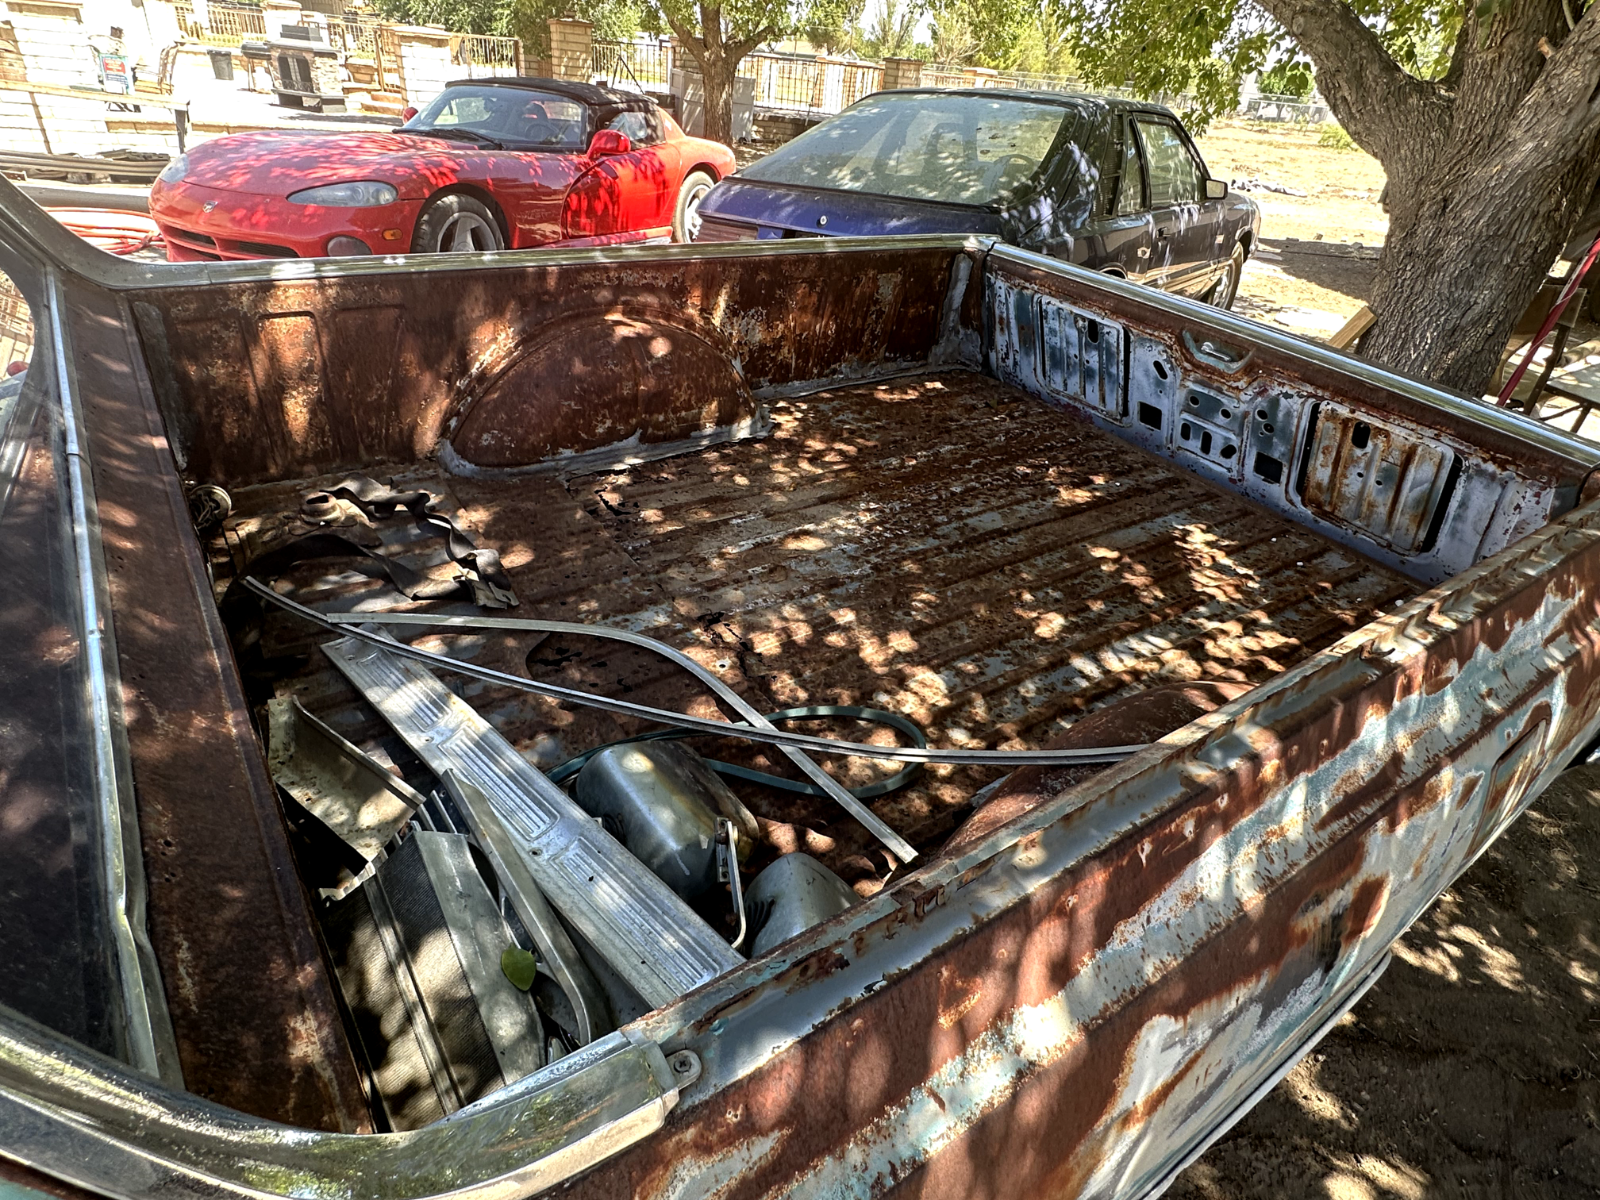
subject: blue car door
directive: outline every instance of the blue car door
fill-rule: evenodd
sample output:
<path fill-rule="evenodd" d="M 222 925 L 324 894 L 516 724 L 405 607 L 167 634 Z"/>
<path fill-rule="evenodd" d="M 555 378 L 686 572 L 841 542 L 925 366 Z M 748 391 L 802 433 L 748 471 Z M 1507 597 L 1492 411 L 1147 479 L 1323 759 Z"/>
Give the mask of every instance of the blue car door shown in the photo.
<path fill-rule="evenodd" d="M 1096 170 L 1099 182 L 1093 194 L 1094 216 L 1080 228 L 1070 229 L 1057 243 L 1044 245 L 1046 252 L 1061 256 L 1090 269 L 1122 274 L 1134 281 L 1147 282 L 1152 266 L 1153 221 L 1145 196 L 1145 175 L 1137 139 L 1125 116 L 1113 114 L 1109 135 L 1100 139 L 1091 153 L 1097 161 L 1084 168 Z"/>
<path fill-rule="evenodd" d="M 1219 231 L 1221 202 L 1205 200 L 1205 172 L 1183 134 L 1174 121 L 1150 114 L 1139 114 L 1135 120 L 1147 173 L 1147 194 L 1153 225 L 1151 283 L 1181 294 L 1200 295 L 1209 289 L 1216 276 L 1216 236 Z"/>

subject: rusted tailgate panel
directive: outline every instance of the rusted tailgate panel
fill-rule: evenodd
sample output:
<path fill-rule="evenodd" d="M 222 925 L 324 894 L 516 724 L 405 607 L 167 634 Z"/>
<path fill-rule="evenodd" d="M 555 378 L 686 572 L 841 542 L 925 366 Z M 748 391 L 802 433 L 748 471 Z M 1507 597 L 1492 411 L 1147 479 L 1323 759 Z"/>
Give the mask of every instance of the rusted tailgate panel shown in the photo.
<path fill-rule="evenodd" d="M 673 259 L 403 273 L 336 279 L 233 282 L 197 289 L 155 288 L 134 301 L 176 451 L 192 477 L 226 486 L 314 474 L 382 462 L 402 464 L 429 458 L 441 445 L 467 465 L 519 467 L 616 445 L 670 443 L 711 436 L 718 430 L 749 433 L 761 423 L 751 389 L 924 362 L 941 331 L 945 296 L 959 251 L 949 247 L 898 252 L 874 250 L 773 258 Z"/>
<path fill-rule="evenodd" d="M 1600 713 L 1600 505 L 1590 505 L 1256 692 L 1054 802 L 955 861 L 918 872 L 865 920 L 836 919 L 755 979 L 712 989 L 645 1023 L 667 1046 L 696 1049 L 707 1069 L 660 1137 L 591 1172 L 576 1189 L 582 1196 L 1131 1196 L 1156 1183 L 1316 1029 L 1319 1015 L 1362 980 L 1390 943 L 1595 733 Z"/>

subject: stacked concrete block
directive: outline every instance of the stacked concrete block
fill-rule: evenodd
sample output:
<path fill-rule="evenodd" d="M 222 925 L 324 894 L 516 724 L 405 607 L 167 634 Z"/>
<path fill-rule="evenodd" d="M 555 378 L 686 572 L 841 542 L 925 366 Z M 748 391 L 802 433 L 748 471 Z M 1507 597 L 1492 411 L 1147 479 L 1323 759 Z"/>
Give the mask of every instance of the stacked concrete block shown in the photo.
<path fill-rule="evenodd" d="M 590 22 L 574 19 L 559 19 L 549 21 L 550 39 L 550 77 L 566 80 L 589 82 L 594 76 L 592 26 Z"/>
<path fill-rule="evenodd" d="M 9 35 L 0 35 L 0 42 L 10 42 L 9 69 L 14 74 L 18 63 L 27 83 L 58 88 L 83 87 L 99 89 L 98 71 L 89 38 L 96 32 L 85 27 L 81 4 L 74 0 L 6 0 L 0 3 L 0 27 L 9 26 Z M 57 152 L 92 152 L 103 147 L 106 133 L 103 101 L 0 92 L 0 145 L 10 149 Z"/>
<path fill-rule="evenodd" d="M 890 57 L 884 60 L 882 86 L 884 90 L 920 87 L 922 80 L 923 60 Z"/>
<path fill-rule="evenodd" d="M 421 109 L 439 94 L 449 80 L 467 72 L 453 67 L 450 51 L 450 32 L 441 28 L 426 26 L 391 26 L 399 51 L 399 68 L 402 91 L 408 105 Z"/>

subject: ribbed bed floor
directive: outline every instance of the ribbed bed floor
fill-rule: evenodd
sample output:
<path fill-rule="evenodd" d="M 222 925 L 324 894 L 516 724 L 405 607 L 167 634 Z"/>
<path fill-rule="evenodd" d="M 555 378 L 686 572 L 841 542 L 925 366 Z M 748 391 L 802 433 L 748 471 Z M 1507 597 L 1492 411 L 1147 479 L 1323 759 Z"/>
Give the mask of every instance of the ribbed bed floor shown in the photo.
<path fill-rule="evenodd" d="M 1412 581 L 1180 472 L 1165 463 L 987 377 L 951 372 L 840 389 L 775 404 L 771 437 L 593 476 L 480 480 L 413 474 L 405 482 L 452 496 L 466 525 L 503 556 L 521 602 L 513 615 L 614 625 L 654 635 L 693 654 L 764 710 L 809 704 L 868 704 L 912 717 L 935 745 L 1039 746 L 1085 711 L 1155 683 L 1200 678 L 1262 682 L 1419 590 Z M 428 644 L 543 678 L 711 715 L 710 701 L 679 671 L 641 652 L 567 636 L 443 639 Z M 827 801 L 739 784 L 777 849 L 808 848 L 865 887 L 887 867 L 866 836 Z M 462 692 L 545 766 L 640 726 L 463 681 Z M 965 814 L 967 796 L 995 773 L 960 769 L 926 773 L 911 787 L 873 802 L 878 813 L 922 847 L 937 844 Z M 381 729 L 318 657 L 278 688 L 294 689 L 358 740 L 381 741 Z M 240 499 L 242 519 L 292 511 L 306 484 L 253 489 Z M 324 598 L 347 608 L 353 594 L 394 596 L 375 583 L 343 579 Z M 834 763 L 852 784 L 881 775 L 884 767 Z M 701 743 L 705 751 L 755 764 L 762 755 Z M 834 732 L 862 735 L 862 727 L 835 721 Z"/>

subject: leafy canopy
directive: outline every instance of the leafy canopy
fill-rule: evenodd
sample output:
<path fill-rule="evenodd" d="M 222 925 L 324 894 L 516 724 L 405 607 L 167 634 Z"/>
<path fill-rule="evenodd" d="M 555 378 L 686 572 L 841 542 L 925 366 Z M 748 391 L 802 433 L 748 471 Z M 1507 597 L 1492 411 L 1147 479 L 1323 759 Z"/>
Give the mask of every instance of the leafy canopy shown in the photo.
<path fill-rule="evenodd" d="M 1093 87 L 1128 87 L 1143 95 L 1162 95 L 1180 103 L 1188 120 L 1199 128 L 1237 106 L 1242 79 L 1251 72 L 1280 71 L 1280 85 L 1292 79 L 1295 65 L 1303 66 L 1292 38 L 1248 0 L 1076 0 L 1044 0 L 1059 4 L 1080 74 Z M 1402 68 L 1422 78 L 1435 78 L 1446 69 L 1462 16 L 1460 0 L 1348 0 L 1353 11 L 1378 32 L 1386 50 Z"/>

